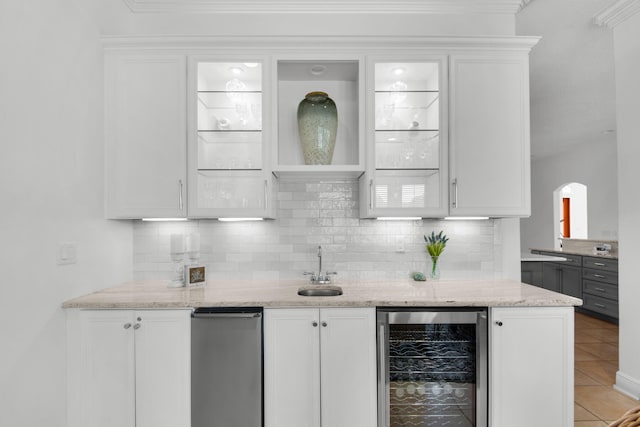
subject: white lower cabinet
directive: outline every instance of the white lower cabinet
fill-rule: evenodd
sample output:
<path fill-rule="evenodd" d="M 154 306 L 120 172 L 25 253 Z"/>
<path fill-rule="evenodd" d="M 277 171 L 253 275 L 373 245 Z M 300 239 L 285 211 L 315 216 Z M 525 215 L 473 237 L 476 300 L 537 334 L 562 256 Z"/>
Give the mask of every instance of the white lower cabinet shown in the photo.
<path fill-rule="evenodd" d="M 377 426 L 376 321 L 375 308 L 297 308 L 293 309 L 264 309 L 264 371 L 265 427 L 373 427 Z"/>
<path fill-rule="evenodd" d="M 78 310 L 69 312 L 69 427 L 190 427 L 190 310 Z"/>
<path fill-rule="evenodd" d="M 574 307 L 519 307 L 517 308 L 494 308 L 490 309 L 489 338 L 490 342 L 489 365 L 489 426 L 494 427 L 539 427 L 543 426 L 570 427 L 574 426 L 573 413 L 573 375 Z"/>

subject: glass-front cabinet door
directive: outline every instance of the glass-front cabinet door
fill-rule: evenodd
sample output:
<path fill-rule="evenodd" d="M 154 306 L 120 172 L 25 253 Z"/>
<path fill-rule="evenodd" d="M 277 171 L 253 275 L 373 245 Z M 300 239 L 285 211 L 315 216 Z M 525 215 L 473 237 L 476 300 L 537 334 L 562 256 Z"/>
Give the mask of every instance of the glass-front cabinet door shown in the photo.
<path fill-rule="evenodd" d="M 362 186 L 365 217 L 441 217 L 447 214 L 448 207 L 447 176 L 447 149 L 446 120 L 446 61 L 444 57 L 409 60 L 373 60 L 369 65 L 369 92 L 370 97 L 367 174 L 362 182 Z"/>
<path fill-rule="evenodd" d="M 245 60 L 237 60 L 202 58 L 192 58 L 190 65 L 191 100 L 190 105 L 191 129 L 189 143 L 189 216 L 214 218 L 237 217 L 272 217 L 271 196 L 274 190 L 264 139 L 263 123 L 269 123 L 263 108 L 264 102 L 265 61 L 252 58 Z"/>

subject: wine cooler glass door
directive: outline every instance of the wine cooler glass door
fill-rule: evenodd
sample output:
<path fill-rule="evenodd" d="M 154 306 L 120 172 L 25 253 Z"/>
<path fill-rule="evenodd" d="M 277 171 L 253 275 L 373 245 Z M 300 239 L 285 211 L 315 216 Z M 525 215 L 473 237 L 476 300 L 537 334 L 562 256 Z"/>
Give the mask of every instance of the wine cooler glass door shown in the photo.
<path fill-rule="evenodd" d="M 487 426 L 486 387 L 486 311 L 433 312 L 398 312 L 378 311 L 380 340 L 380 425 L 387 427 L 442 427 L 446 426 L 473 427 L 483 427 Z"/>

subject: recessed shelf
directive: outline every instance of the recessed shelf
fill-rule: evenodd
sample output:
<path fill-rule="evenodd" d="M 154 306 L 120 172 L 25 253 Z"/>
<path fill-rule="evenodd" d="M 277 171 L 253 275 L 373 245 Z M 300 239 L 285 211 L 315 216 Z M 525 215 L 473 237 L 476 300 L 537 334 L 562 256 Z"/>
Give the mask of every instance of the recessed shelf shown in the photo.
<path fill-rule="evenodd" d="M 362 123 L 360 107 L 362 97 L 360 60 L 349 59 L 345 60 L 326 59 L 322 60 L 277 60 L 277 134 L 275 141 L 274 159 L 276 164 L 274 170 L 280 172 L 311 173 L 342 172 L 359 173 L 364 170 L 362 155 L 360 130 Z M 338 125 L 335 149 L 331 165 L 305 165 L 301 146 L 299 140 L 297 120 L 297 107 L 306 94 L 314 91 L 326 92 L 336 105 L 338 113 Z"/>

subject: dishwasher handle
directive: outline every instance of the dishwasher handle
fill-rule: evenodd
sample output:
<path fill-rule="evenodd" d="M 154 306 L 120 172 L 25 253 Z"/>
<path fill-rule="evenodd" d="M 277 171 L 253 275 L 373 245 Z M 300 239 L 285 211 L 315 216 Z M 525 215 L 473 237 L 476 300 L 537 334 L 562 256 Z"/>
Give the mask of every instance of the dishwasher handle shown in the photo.
<path fill-rule="evenodd" d="M 192 316 L 194 318 L 260 318 L 262 315 L 262 309 L 246 308 L 248 309 L 237 309 L 205 308 L 198 308 L 193 311 Z"/>
<path fill-rule="evenodd" d="M 195 313 L 195 311 L 192 315 L 193 318 L 260 318 L 262 314 L 258 313 Z"/>

